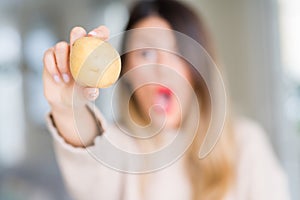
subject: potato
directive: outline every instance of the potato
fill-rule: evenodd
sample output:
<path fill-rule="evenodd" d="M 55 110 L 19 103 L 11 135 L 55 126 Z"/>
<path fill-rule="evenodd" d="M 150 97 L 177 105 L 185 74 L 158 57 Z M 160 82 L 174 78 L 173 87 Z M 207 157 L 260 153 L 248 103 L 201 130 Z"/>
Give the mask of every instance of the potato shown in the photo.
<path fill-rule="evenodd" d="M 120 56 L 116 50 L 108 43 L 98 38 L 92 37 L 83 37 L 75 41 L 71 49 L 70 58 L 70 70 L 73 77 L 76 82 L 84 86 L 102 88 L 108 87 L 109 86 L 116 82 L 120 74 L 121 68 L 121 63 Z"/>

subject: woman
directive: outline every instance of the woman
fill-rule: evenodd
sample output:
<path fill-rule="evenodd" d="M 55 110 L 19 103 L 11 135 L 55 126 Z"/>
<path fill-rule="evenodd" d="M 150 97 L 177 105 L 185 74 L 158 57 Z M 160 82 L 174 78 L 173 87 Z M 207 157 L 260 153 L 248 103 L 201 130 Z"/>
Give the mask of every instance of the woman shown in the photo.
<path fill-rule="evenodd" d="M 204 24 L 191 9 L 178 2 L 170 0 L 155 0 L 153 1 L 140 1 L 132 8 L 130 18 L 125 30 L 147 30 L 144 32 L 136 31 L 131 34 L 125 34 L 123 44 L 122 67 L 121 78 L 119 82 L 121 107 L 119 113 L 120 117 L 116 125 L 108 125 L 96 108 L 94 112 L 88 101 L 94 101 L 98 96 L 98 89 L 82 87 L 76 84 L 70 75 L 69 66 L 69 54 L 76 39 L 85 36 L 108 39 L 110 33 L 106 27 L 101 26 L 88 33 L 82 27 L 75 27 L 70 34 L 70 45 L 66 42 L 60 42 L 45 52 L 43 77 L 45 95 L 52 108 L 48 118 L 49 128 L 53 136 L 58 161 L 67 187 L 74 199 L 201 199 L 210 200 L 233 199 L 237 200 L 248 199 L 256 200 L 275 199 L 281 200 L 288 199 L 287 184 L 283 173 L 261 129 L 256 125 L 246 120 L 234 119 L 227 115 L 222 135 L 212 152 L 202 160 L 197 157 L 210 123 L 211 109 L 210 95 L 204 80 L 188 61 L 177 53 L 191 53 L 189 45 L 179 38 L 181 33 L 186 35 L 201 45 L 215 61 L 215 56 Z M 148 153 L 164 146 L 166 138 L 173 137 L 173 132 L 180 132 L 179 135 L 196 134 L 185 153 L 161 167 L 160 170 L 146 168 L 157 162 L 148 158 L 136 163 L 129 157 L 115 157 L 109 152 L 105 155 L 105 138 L 109 138 L 123 149 L 140 153 Z M 152 140 L 134 140 L 138 137 L 150 138 L 154 132 L 156 137 Z M 133 168 L 148 173 L 135 174 Z M 140 71 L 140 66 L 148 67 Z M 128 105 L 124 103 L 124 99 L 129 101 Z M 153 78 L 155 84 L 149 84 Z M 76 104 L 72 99 L 76 95 Z M 192 52 L 198 57 L 198 52 Z M 147 79 L 144 85 L 140 83 Z M 121 168 L 124 164 L 128 168 Z M 134 168 L 139 164 L 141 168 Z"/>

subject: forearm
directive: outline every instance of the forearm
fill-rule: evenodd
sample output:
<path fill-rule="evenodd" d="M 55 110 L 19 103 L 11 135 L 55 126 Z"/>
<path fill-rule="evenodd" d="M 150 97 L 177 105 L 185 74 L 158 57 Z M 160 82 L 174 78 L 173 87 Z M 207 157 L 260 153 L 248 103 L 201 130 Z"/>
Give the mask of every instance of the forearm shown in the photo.
<path fill-rule="evenodd" d="M 81 108 L 73 111 L 71 108 L 62 108 L 52 107 L 52 114 L 54 122 L 59 133 L 64 139 L 68 143 L 76 147 L 83 147 L 88 146 L 92 144 L 94 139 L 99 133 L 99 129 L 97 126 L 96 121 L 92 113 L 86 105 Z"/>

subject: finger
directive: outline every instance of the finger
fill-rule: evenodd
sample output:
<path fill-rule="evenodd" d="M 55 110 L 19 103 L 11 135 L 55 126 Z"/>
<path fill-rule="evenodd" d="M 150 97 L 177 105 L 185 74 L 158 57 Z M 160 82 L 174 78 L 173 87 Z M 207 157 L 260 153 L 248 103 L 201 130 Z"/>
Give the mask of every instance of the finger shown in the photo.
<path fill-rule="evenodd" d="M 96 100 L 99 95 L 99 89 L 97 88 L 84 88 L 84 96 L 87 100 L 92 101 Z"/>
<path fill-rule="evenodd" d="M 56 65 L 56 62 L 54 54 L 54 48 L 50 48 L 45 52 L 43 62 L 44 62 L 44 66 L 48 72 L 52 77 L 53 79 L 56 83 L 60 83 L 61 81 L 60 75 Z"/>
<path fill-rule="evenodd" d="M 54 48 L 54 53 L 57 66 L 57 67 L 62 78 L 65 83 L 69 83 L 71 79 L 70 79 L 69 62 L 69 45 L 65 42 L 64 41 L 56 44 Z"/>
<path fill-rule="evenodd" d="M 90 36 L 97 37 L 101 39 L 105 40 L 109 38 L 110 33 L 109 29 L 105 26 L 99 26 L 98 28 L 94 29 L 87 34 Z"/>
<path fill-rule="evenodd" d="M 80 27 L 75 27 L 71 30 L 70 35 L 70 45 L 72 46 L 75 41 L 80 38 L 86 36 L 86 32 L 84 28 Z"/>

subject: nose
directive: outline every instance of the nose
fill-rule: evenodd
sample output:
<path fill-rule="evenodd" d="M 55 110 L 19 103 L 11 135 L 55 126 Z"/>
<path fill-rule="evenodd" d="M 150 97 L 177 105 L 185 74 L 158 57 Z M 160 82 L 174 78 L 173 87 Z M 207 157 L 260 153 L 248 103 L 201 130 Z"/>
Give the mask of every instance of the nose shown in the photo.
<path fill-rule="evenodd" d="M 167 50 L 158 50 L 158 58 L 157 60 L 158 64 L 165 65 L 167 66 L 171 64 L 172 61 L 172 57 L 174 57 L 173 53 L 171 51 Z"/>

